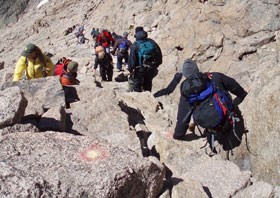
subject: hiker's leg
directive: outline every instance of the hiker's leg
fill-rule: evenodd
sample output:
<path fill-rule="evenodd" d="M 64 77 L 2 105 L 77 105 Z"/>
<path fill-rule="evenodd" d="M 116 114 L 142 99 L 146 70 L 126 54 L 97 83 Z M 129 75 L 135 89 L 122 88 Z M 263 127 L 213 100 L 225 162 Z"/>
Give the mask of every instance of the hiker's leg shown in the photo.
<path fill-rule="evenodd" d="M 106 75 L 106 71 L 104 67 L 102 66 L 99 67 L 100 73 L 100 75 L 103 81 L 106 81 L 107 80 Z"/>
<path fill-rule="evenodd" d="M 138 70 L 140 69 L 138 68 L 136 68 L 134 72 L 134 77 L 133 82 L 134 80 L 134 85 L 133 90 L 136 92 L 141 92 L 142 90 L 141 86 L 142 88 L 143 78 L 143 72 Z"/>
<path fill-rule="evenodd" d="M 107 71 L 108 81 L 112 81 L 113 74 L 113 70 L 114 69 L 111 68 L 107 69 Z"/>
<path fill-rule="evenodd" d="M 178 106 L 177 116 L 177 120 L 173 136 L 173 138 L 178 139 L 183 138 L 183 137 L 186 133 L 189 126 L 189 123 L 191 118 L 191 114 L 192 112 L 190 107 L 189 106 L 188 102 L 185 97 L 181 96 L 180 97 L 180 98 Z"/>
<path fill-rule="evenodd" d="M 143 90 L 146 91 L 150 91 L 151 93 L 152 87 L 152 81 L 154 77 L 158 74 L 158 70 L 155 68 L 147 68 L 145 72 L 144 77 Z"/>
<path fill-rule="evenodd" d="M 128 65 L 128 53 L 124 56 L 125 64 Z"/>
<path fill-rule="evenodd" d="M 117 69 L 121 70 L 122 68 L 122 61 L 123 57 L 119 55 L 117 55 Z"/>

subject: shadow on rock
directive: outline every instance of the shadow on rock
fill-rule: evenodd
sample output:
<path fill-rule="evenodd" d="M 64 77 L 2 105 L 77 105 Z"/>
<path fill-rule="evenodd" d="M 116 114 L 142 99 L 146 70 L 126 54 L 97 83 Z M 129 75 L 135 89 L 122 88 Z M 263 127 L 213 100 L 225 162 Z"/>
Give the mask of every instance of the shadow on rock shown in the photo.
<path fill-rule="evenodd" d="M 75 87 L 65 86 L 63 86 L 63 88 L 65 95 L 65 100 L 66 108 L 70 108 L 70 104 L 74 102 L 76 102 L 80 100 L 77 94 L 77 91 Z"/>
<path fill-rule="evenodd" d="M 73 123 L 71 119 L 71 117 L 72 113 L 66 113 L 66 132 L 76 135 L 83 135 L 81 134 L 77 131 L 72 129 L 73 125 Z"/>

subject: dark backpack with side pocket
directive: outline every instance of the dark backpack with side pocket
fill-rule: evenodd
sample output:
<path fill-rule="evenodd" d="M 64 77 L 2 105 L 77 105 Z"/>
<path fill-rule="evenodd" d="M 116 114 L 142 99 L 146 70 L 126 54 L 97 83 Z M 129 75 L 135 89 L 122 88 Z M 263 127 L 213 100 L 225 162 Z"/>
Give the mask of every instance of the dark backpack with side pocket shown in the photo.
<path fill-rule="evenodd" d="M 181 87 L 181 94 L 187 98 L 189 103 L 192 107 L 193 114 L 193 118 L 196 124 L 200 125 L 201 127 L 209 129 L 213 129 L 217 127 L 223 123 L 225 119 L 228 119 L 230 114 L 233 109 L 233 105 L 232 100 L 230 96 L 227 92 L 216 87 L 207 74 L 201 73 L 200 72 L 192 75 L 182 82 Z"/>
<path fill-rule="evenodd" d="M 155 65 L 156 47 L 154 43 L 147 39 L 146 40 L 142 40 L 136 41 L 138 46 L 138 53 L 139 65 L 142 66 L 147 65 L 151 67 L 154 67 Z"/>

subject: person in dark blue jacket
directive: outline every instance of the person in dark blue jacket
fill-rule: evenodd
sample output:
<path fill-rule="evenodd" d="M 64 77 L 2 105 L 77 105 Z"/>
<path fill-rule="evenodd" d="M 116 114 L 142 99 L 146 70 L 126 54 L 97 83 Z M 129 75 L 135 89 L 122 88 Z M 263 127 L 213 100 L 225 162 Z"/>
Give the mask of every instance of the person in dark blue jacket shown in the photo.
<path fill-rule="evenodd" d="M 146 91 L 151 91 L 152 89 L 152 81 L 154 77 L 158 74 L 158 70 L 157 67 L 162 64 L 162 53 L 160 48 L 156 42 L 148 37 L 148 35 L 146 31 L 144 31 L 143 27 L 136 27 L 135 32 L 135 36 L 136 40 L 132 45 L 130 49 L 130 53 L 128 61 L 128 69 L 131 74 L 132 74 L 134 83 L 134 88 L 133 90 L 137 92 Z M 145 64 L 141 64 L 139 57 L 139 42 L 141 42 L 142 41 L 148 41 L 152 43 L 155 47 L 155 53 L 153 56 L 153 60 L 148 60 Z"/>
<path fill-rule="evenodd" d="M 236 96 L 238 96 L 233 100 L 233 104 L 237 106 L 238 105 L 243 101 L 247 94 L 247 93 L 236 80 L 221 73 L 215 72 L 211 72 L 210 75 L 211 75 L 211 79 L 215 86 L 219 87 L 219 88 L 224 90 L 230 92 Z M 173 136 L 174 139 L 184 139 L 184 137 L 189 127 L 189 123 L 192 115 L 191 112 L 191 106 L 188 101 L 185 97 L 181 95 L 178 107 L 176 127 Z M 197 64 L 193 61 L 189 59 L 184 61 L 181 74 L 180 72 L 176 74 L 175 75 L 173 80 L 169 87 L 166 90 L 166 94 L 170 94 L 175 88 L 177 84 L 181 81 L 182 76 L 186 77 L 187 78 L 193 74 L 199 72 L 199 70 Z"/>

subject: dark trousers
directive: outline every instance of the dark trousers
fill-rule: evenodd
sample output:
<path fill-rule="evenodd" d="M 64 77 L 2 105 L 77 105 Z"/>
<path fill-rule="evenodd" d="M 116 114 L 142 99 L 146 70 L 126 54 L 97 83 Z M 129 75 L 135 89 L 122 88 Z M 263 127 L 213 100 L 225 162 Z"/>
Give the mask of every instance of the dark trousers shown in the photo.
<path fill-rule="evenodd" d="M 134 91 L 137 92 L 146 91 L 150 91 L 151 93 L 152 87 L 152 81 L 154 77 L 158 74 L 158 70 L 157 68 L 147 67 L 139 67 L 134 70 Z"/>
<path fill-rule="evenodd" d="M 113 69 L 111 66 L 110 68 L 104 67 L 100 67 L 100 75 L 103 81 L 112 81 L 113 73 Z"/>

